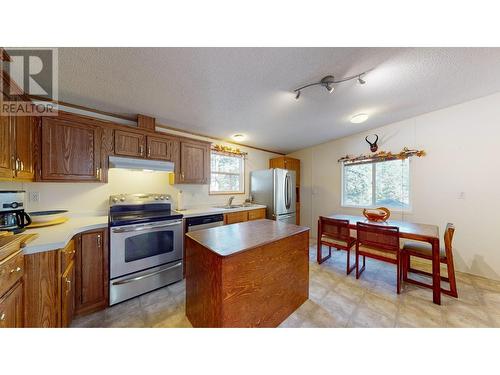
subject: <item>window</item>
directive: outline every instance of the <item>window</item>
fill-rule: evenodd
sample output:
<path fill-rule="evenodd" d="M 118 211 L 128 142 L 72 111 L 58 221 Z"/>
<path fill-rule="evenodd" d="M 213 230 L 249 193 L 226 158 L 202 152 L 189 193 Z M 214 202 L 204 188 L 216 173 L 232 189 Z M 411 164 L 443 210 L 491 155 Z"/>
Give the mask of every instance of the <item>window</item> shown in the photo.
<path fill-rule="evenodd" d="M 394 160 L 362 164 L 344 164 L 342 176 L 342 206 L 361 207 L 366 208 L 383 206 L 395 209 L 408 209 L 411 207 L 410 200 L 410 187 L 409 158 L 402 160 Z"/>
<path fill-rule="evenodd" d="M 211 151 L 211 168 L 210 191 L 211 194 L 225 194 L 244 193 L 244 157 L 239 155 L 235 155 L 223 153 L 216 151 Z"/>

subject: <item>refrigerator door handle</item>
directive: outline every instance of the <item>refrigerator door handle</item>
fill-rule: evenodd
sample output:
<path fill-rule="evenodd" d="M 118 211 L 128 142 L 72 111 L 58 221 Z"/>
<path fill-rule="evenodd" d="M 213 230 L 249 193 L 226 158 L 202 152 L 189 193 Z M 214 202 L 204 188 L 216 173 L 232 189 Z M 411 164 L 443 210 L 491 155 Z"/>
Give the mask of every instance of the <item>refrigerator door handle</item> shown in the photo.
<path fill-rule="evenodd" d="M 289 174 L 287 173 L 285 177 L 285 204 L 287 211 L 290 207 L 290 203 L 289 188 Z"/>

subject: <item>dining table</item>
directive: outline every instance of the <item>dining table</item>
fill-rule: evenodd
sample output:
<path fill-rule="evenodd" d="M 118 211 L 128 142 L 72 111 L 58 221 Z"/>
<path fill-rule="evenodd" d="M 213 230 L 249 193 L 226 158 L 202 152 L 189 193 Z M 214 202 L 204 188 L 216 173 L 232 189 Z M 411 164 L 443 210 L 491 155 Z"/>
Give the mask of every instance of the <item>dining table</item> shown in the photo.
<path fill-rule="evenodd" d="M 380 222 L 369 221 L 366 217 L 362 216 L 338 214 L 334 214 L 326 217 L 341 220 L 348 220 L 350 228 L 355 230 L 357 222 L 385 226 L 394 226 L 399 228 L 400 238 L 425 242 L 431 244 L 432 248 L 432 279 L 433 301 L 436 304 L 441 305 L 441 292 L 440 261 L 440 250 L 439 227 L 436 225 L 415 223 L 397 220 L 388 220 Z"/>

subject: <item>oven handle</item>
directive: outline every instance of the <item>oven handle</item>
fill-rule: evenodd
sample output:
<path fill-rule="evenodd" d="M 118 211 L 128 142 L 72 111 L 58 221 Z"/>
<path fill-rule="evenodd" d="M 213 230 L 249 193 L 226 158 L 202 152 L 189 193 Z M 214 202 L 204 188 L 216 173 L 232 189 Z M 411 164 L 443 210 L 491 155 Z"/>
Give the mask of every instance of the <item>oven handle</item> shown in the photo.
<path fill-rule="evenodd" d="M 151 277 L 167 271 L 182 266 L 182 262 L 179 262 L 176 264 L 168 267 L 151 273 L 149 274 L 143 275 L 136 277 L 128 279 L 118 281 L 111 283 L 114 285 L 121 285 Z"/>
<path fill-rule="evenodd" d="M 183 222 L 181 220 L 166 224 L 155 226 L 145 226 L 129 228 L 120 228 L 112 229 L 113 234 L 114 233 L 121 233 L 146 230 L 162 228 L 181 224 Z"/>

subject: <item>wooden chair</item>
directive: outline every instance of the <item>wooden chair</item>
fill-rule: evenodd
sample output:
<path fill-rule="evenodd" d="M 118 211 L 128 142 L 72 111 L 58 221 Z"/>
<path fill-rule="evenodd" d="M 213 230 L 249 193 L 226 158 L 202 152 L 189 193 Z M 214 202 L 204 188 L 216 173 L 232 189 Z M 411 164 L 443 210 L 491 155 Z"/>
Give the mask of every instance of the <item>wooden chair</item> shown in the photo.
<path fill-rule="evenodd" d="M 359 279 L 360 275 L 365 269 L 365 257 L 367 257 L 394 264 L 397 266 L 397 293 L 400 294 L 401 288 L 401 274 L 400 241 L 399 228 L 392 226 L 386 226 L 369 224 L 358 222 L 357 227 L 356 256 L 356 278 Z M 359 267 L 359 256 L 363 256 L 363 265 L 361 269 Z"/>
<path fill-rule="evenodd" d="M 356 265 L 350 266 L 350 252 L 354 245 L 355 245 L 356 239 L 350 236 L 349 221 L 347 220 L 341 220 L 323 217 L 320 217 L 318 221 L 318 232 L 317 255 L 317 261 L 320 265 L 322 263 L 331 257 L 331 248 L 333 247 L 340 250 L 345 250 L 347 253 L 347 261 L 346 272 L 348 276 L 354 269 Z M 322 245 L 325 245 L 329 247 L 329 253 L 327 257 L 322 257 Z"/>
<path fill-rule="evenodd" d="M 432 273 L 427 272 L 417 269 L 411 268 L 411 256 L 432 260 L 432 245 L 422 242 L 406 242 L 402 249 L 402 256 L 403 278 L 404 281 L 428 288 L 432 288 L 432 285 L 412 279 L 408 278 L 408 272 L 419 274 L 432 277 Z M 448 223 L 445 230 L 444 239 L 445 248 L 440 250 L 440 262 L 446 264 L 448 277 L 441 276 L 441 279 L 449 283 L 450 289 L 441 289 L 442 292 L 453 297 L 458 298 L 455 275 L 452 248 L 452 242 L 455 229 L 454 225 L 452 223 Z"/>

